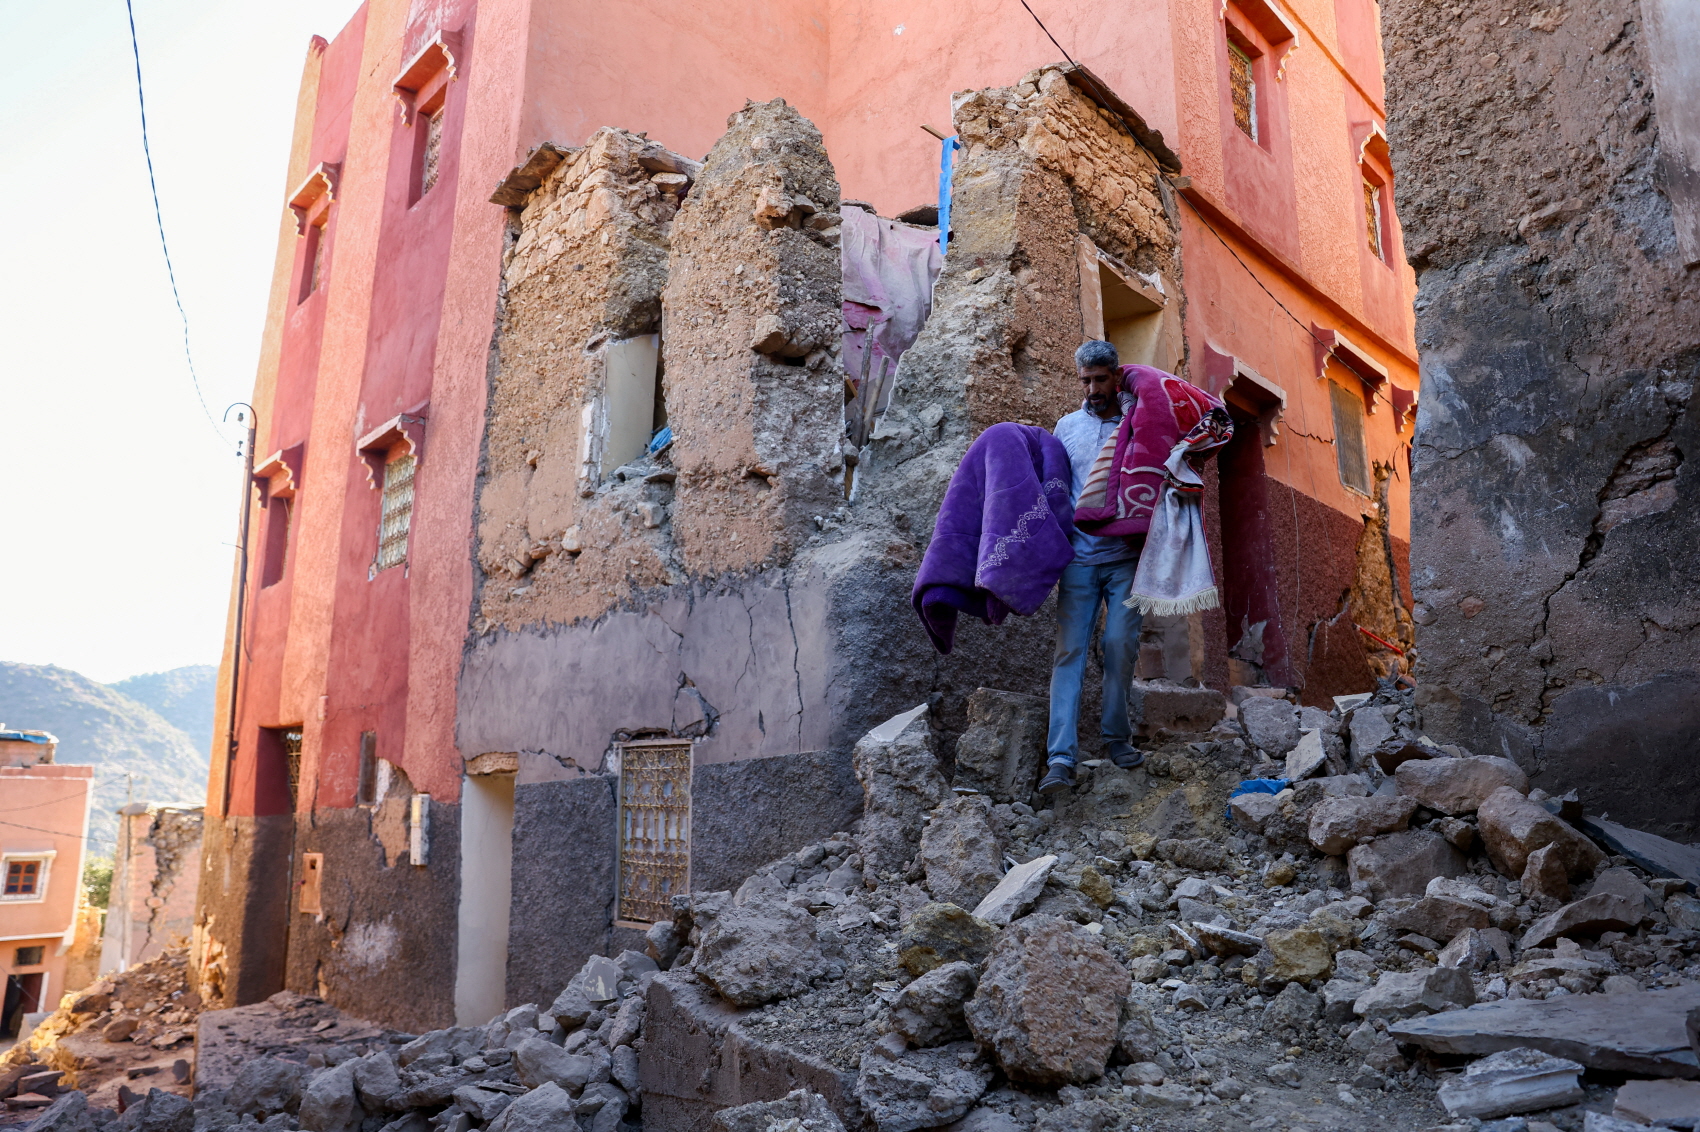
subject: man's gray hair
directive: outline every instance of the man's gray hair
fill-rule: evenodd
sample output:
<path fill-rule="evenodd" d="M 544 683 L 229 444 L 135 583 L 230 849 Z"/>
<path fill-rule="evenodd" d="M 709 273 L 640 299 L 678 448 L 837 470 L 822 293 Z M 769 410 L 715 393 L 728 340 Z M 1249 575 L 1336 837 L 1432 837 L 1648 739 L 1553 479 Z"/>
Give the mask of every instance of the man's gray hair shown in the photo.
<path fill-rule="evenodd" d="M 1102 340 L 1093 340 L 1085 343 L 1076 350 L 1074 357 L 1077 367 L 1082 368 L 1107 367 L 1113 369 L 1119 366 L 1119 356 L 1115 346 L 1110 342 Z"/>

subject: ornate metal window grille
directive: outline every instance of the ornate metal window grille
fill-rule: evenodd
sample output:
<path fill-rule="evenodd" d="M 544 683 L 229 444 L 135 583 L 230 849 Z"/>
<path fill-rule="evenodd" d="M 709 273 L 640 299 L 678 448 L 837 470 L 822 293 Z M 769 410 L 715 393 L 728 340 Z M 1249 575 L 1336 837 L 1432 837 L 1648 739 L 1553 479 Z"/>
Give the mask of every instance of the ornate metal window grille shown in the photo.
<path fill-rule="evenodd" d="M 1365 180 L 1364 185 L 1365 217 L 1366 227 L 1370 247 L 1373 255 L 1379 259 L 1383 259 L 1381 200 L 1381 187 Z"/>
<path fill-rule="evenodd" d="M 409 530 L 414 498 L 415 458 L 410 454 L 397 457 L 385 465 L 378 552 L 375 569 L 379 571 L 406 563 Z"/>
<path fill-rule="evenodd" d="M 299 789 L 302 740 L 302 732 L 298 730 L 287 730 L 283 733 L 282 740 L 285 757 L 288 788 L 292 812 L 297 802 Z"/>
<path fill-rule="evenodd" d="M 443 129 L 444 110 L 440 108 L 437 112 L 426 117 L 423 126 L 425 132 L 424 147 L 421 166 L 420 196 L 422 197 L 430 191 L 437 181 Z"/>
<path fill-rule="evenodd" d="M 659 740 L 622 744 L 619 809 L 619 920 L 645 925 L 672 918 L 671 896 L 689 891 L 691 745 L 690 741 Z"/>
<path fill-rule="evenodd" d="M 1256 87 L 1252 58 L 1231 41 L 1228 45 L 1231 95 L 1235 122 L 1239 129 L 1255 142 L 1258 138 Z"/>

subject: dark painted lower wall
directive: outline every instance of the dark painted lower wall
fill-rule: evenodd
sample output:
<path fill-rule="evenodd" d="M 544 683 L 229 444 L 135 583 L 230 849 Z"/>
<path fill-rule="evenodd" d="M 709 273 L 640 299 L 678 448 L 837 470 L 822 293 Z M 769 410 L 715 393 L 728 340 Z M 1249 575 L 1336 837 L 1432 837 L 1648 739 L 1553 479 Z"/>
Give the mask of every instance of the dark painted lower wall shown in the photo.
<path fill-rule="evenodd" d="M 205 934 L 200 959 L 204 973 L 202 991 L 212 1006 L 224 1008 L 258 1002 L 284 988 L 288 913 L 291 885 L 291 817 L 281 816 L 208 818 L 205 828 L 198 896 L 198 924 Z"/>
<path fill-rule="evenodd" d="M 430 849 L 426 866 L 411 865 L 404 853 L 395 866 L 386 867 L 384 850 L 373 833 L 368 808 L 326 809 L 297 818 L 295 860 L 308 851 L 325 854 L 321 886 L 322 916 L 290 911 L 287 989 L 319 996 L 347 1013 L 404 1030 L 420 1031 L 453 1025 L 459 884 L 460 806 L 430 803 Z"/>

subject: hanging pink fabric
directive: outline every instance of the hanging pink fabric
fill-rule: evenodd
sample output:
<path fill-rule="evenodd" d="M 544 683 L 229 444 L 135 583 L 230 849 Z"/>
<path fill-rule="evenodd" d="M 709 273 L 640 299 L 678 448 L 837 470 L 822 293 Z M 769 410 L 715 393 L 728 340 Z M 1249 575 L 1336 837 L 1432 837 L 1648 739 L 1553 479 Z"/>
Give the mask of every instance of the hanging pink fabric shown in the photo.
<path fill-rule="evenodd" d="M 944 263 L 936 232 L 876 216 L 860 207 L 847 206 L 842 209 L 841 262 L 843 281 L 843 364 L 846 375 L 859 382 L 864 373 L 876 379 L 883 369 L 895 375 L 898 360 L 914 341 L 930 313 L 933 285 Z M 872 351 L 864 367 L 864 352 Z"/>

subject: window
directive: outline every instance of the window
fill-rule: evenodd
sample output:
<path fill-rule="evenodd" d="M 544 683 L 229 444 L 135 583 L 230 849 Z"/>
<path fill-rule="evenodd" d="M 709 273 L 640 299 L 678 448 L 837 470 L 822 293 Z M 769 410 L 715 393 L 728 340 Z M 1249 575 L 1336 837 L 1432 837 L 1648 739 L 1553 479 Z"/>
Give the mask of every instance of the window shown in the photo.
<path fill-rule="evenodd" d="M 42 900 L 46 891 L 48 868 L 52 854 L 40 854 L 27 856 L 10 856 L 4 859 L 3 876 L 3 885 L 0 889 L 0 901 L 30 902 Z"/>
<path fill-rule="evenodd" d="M 692 746 L 689 740 L 654 740 L 621 744 L 618 846 L 619 862 L 618 919 L 632 924 L 647 924 L 672 919 L 671 896 L 689 891 L 690 793 Z"/>
<path fill-rule="evenodd" d="M 1372 254 L 1378 259 L 1385 259 L 1383 247 L 1382 190 L 1380 186 L 1366 180 L 1363 184 L 1366 232 Z"/>
<path fill-rule="evenodd" d="M 1329 386 L 1332 409 L 1338 470 L 1343 484 L 1366 495 L 1370 493 L 1369 469 L 1365 446 L 1363 394 L 1358 390 L 1347 388 L 1331 380 Z"/>
<path fill-rule="evenodd" d="M 414 498 L 415 458 L 410 452 L 396 455 L 384 465 L 384 475 L 378 549 L 375 570 L 379 571 L 405 564 L 407 557 L 408 537 Z"/>
<path fill-rule="evenodd" d="M 1235 122 L 1241 131 L 1254 142 L 1259 140 L 1257 108 L 1257 88 L 1253 57 L 1231 40 L 1228 45 L 1230 86 Z"/>
<path fill-rule="evenodd" d="M 261 588 L 270 587 L 280 581 L 284 576 L 291 525 L 291 501 L 287 499 L 273 499 L 268 501 L 267 512 L 267 526 L 263 551 L 261 575 Z"/>
<path fill-rule="evenodd" d="M 298 911 L 303 914 L 322 915 L 322 881 L 324 857 L 322 853 L 310 852 L 303 854 L 302 877 L 299 883 L 299 898 Z"/>
<path fill-rule="evenodd" d="M 322 279 L 326 229 L 331 205 L 334 201 L 340 170 L 340 163 L 320 163 L 290 198 L 289 207 L 295 216 L 297 235 L 303 239 L 303 253 L 297 287 L 297 303 L 303 302 L 317 290 Z"/>
<path fill-rule="evenodd" d="M 444 111 L 440 107 L 436 112 L 424 117 L 422 125 L 423 135 L 418 197 L 422 197 L 430 191 L 437 181 L 441 151 Z"/>
<path fill-rule="evenodd" d="M 297 808 L 299 794 L 302 741 L 302 732 L 299 728 L 283 730 L 282 742 L 291 812 Z"/>
<path fill-rule="evenodd" d="M 15 949 L 14 967 L 21 967 L 39 965 L 44 964 L 45 947 L 40 945 L 20 947 Z"/>
<path fill-rule="evenodd" d="M 454 32 L 441 32 L 424 45 L 395 79 L 392 88 L 402 106 L 402 124 L 411 131 L 411 174 L 409 186 L 409 206 L 415 204 L 427 195 L 438 180 L 441 165 L 447 95 L 450 84 L 456 80 L 460 36 Z"/>
<path fill-rule="evenodd" d="M 321 277 L 324 242 L 324 218 L 322 214 L 318 221 L 309 224 L 305 238 L 304 264 L 301 285 L 297 302 L 303 302 L 318 289 Z"/>
<path fill-rule="evenodd" d="M 378 766 L 379 760 L 376 754 L 376 733 L 371 731 L 362 732 L 360 740 L 356 804 L 376 804 L 378 789 Z"/>

